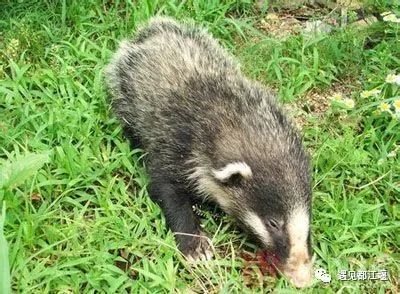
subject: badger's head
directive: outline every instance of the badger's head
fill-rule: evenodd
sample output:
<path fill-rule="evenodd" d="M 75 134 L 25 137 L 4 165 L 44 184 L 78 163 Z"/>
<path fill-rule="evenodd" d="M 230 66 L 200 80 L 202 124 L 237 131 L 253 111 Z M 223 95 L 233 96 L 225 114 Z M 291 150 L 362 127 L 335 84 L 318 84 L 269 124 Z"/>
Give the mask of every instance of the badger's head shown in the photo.
<path fill-rule="evenodd" d="M 310 236 L 311 204 L 311 195 L 308 168 L 302 170 L 297 167 L 292 167 L 292 163 L 286 164 L 278 162 L 263 165 L 262 161 L 256 162 L 237 161 L 230 162 L 212 171 L 214 181 L 222 193 L 213 194 L 217 202 L 229 213 L 235 217 L 260 241 L 264 248 L 271 250 L 278 258 L 282 272 L 292 281 L 295 286 L 304 287 L 310 284 L 312 277 L 312 268 Z M 290 159 L 286 157 L 285 162 Z"/>
<path fill-rule="evenodd" d="M 308 157 L 301 148 L 296 148 L 295 152 L 280 153 L 273 150 L 262 155 L 254 156 L 258 152 L 241 152 L 232 157 L 232 152 L 214 155 L 212 167 L 198 168 L 191 177 L 196 179 L 198 188 L 207 194 L 229 214 L 233 216 L 249 231 L 258 239 L 264 248 L 274 253 L 280 262 L 278 267 L 292 282 L 296 287 L 305 287 L 311 284 L 312 276 L 312 265 L 310 237 L 311 205 L 311 195 L 309 165 Z M 249 150 L 246 146 L 245 150 Z"/>

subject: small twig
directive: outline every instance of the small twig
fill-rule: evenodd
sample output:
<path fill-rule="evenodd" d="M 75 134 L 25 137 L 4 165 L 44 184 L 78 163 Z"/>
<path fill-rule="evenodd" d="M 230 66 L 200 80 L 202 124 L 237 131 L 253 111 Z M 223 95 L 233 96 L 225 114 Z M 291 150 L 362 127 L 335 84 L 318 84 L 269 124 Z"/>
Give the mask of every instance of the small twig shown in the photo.
<path fill-rule="evenodd" d="M 172 234 L 177 235 L 191 236 L 194 237 L 207 237 L 203 235 L 194 234 L 179 232 L 175 232 Z"/>
<path fill-rule="evenodd" d="M 362 186 L 357 188 L 357 189 L 361 190 L 365 188 L 378 182 L 389 174 L 392 171 L 389 171 L 383 175 L 379 177 L 373 181 Z"/>
<path fill-rule="evenodd" d="M 391 171 L 388 171 L 388 172 L 374 180 L 366 184 L 359 187 L 353 186 L 349 186 L 348 184 L 348 187 L 353 188 L 359 190 L 361 190 L 371 185 L 373 185 L 381 180 L 388 175 Z"/>
<path fill-rule="evenodd" d="M 212 241 L 208 236 L 204 235 L 193 234 L 180 232 L 175 232 L 172 234 L 177 235 L 190 236 L 195 237 L 204 238 L 209 244 L 213 249 L 214 251 L 214 248 L 212 244 Z"/>

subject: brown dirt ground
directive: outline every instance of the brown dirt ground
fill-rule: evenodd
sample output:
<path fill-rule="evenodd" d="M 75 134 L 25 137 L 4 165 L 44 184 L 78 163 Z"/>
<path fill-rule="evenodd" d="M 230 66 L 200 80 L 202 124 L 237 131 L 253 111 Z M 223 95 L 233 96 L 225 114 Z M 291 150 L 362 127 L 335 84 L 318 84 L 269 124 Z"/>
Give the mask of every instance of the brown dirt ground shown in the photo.
<path fill-rule="evenodd" d="M 331 104 L 331 100 L 334 94 L 339 93 L 344 97 L 351 98 L 351 92 L 354 91 L 354 86 L 358 82 L 353 80 L 354 81 L 343 81 L 334 83 L 330 88 L 326 89 L 318 89 L 312 90 L 307 93 L 293 102 L 285 104 L 284 107 L 287 112 L 294 122 L 296 126 L 300 129 L 308 126 L 311 118 L 318 119 L 322 119 L 326 113 L 329 109 Z M 348 85 L 352 85 L 351 87 Z"/>

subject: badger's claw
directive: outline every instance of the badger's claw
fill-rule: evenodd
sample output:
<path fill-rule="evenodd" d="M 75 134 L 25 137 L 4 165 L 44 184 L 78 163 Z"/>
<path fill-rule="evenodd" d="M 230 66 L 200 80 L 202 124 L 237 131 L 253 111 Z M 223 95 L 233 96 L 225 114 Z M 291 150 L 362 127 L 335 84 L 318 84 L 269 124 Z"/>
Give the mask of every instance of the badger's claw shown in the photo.
<path fill-rule="evenodd" d="M 212 259 L 213 255 L 212 247 L 212 243 L 210 239 L 206 236 L 203 234 L 199 234 L 201 235 L 196 235 L 190 236 L 191 241 L 186 244 L 189 245 L 181 249 L 188 262 L 204 261 L 207 261 Z"/>

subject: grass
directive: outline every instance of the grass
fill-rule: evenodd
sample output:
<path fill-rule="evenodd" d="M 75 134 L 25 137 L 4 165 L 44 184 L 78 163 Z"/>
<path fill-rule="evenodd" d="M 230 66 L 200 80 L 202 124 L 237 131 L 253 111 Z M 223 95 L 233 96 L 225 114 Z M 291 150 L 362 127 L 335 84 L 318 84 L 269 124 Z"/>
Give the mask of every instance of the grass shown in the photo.
<path fill-rule="evenodd" d="M 139 150 L 131 150 L 110 110 L 102 79 L 102 70 L 120 39 L 132 35 L 138 24 L 156 14 L 170 15 L 179 19 L 192 18 L 207 27 L 233 53 L 240 59 L 245 72 L 254 78 L 277 89 L 281 100 L 289 102 L 296 101 L 316 89 L 329 89 L 333 83 L 341 83 L 351 91 L 350 97 L 356 101 L 355 109 L 348 110 L 331 108 L 321 117 L 309 114 L 303 130 L 305 143 L 312 155 L 314 184 L 313 227 L 313 248 L 317 256 L 316 267 L 324 267 L 332 276 L 332 282 L 325 286 L 318 282 L 303 292 L 352 293 L 386 293 L 398 291 L 399 259 L 399 235 L 400 156 L 388 156 L 400 143 L 400 121 L 385 113 L 376 114 L 375 110 L 381 101 L 391 101 L 400 95 L 398 87 L 384 83 L 387 73 L 399 71 L 400 65 L 399 26 L 379 22 L 370 27 L 359 30 L 352 28 L 339 29 L 328 36 L 291 36 L 284 40 L 275 39 L 254 25 L 264 16 L 257 12 L 251 1 L 72 1 L 3 1 L 0 7 L 0 204 L 3 208 L 0 220 L 0 256 L 8 256 L 2 235 L 8 242 L 9 270 L 5 259 L 0 260 L 0 288 L 5 293 L 10 278 L 12 291 L 24 293 L 165 292 L 209 291 L 214 292 L 260 292 L 275 289 L 296 292 L 284 279 L 260 278 L 255 270 L 244 273 L 245 262 L 239 257 L 243 250 L 256 250 L 255 245 L 242 233 L 237 230 L 228 216 L 217 219 L 207 212 L 204 223 L 217 251 L 217 259 L 194 268 L 187 265 L 176 249 L 172 234 L 165 229 L 165 221 L 159 208 L 149 200 L 146 188 L 148 178 L 140 159 L 144 154 Z M 335 275 L 342 269 L 358 271 L 388 269 L 390 281 L 338 281 Z M 383 93 L 378 97 L 360 98 L 360 91 L 381 88 Z M 394 5 L 376 2 L 375 9 L 400 11 Z"/>

